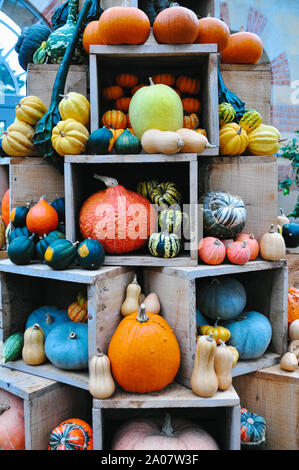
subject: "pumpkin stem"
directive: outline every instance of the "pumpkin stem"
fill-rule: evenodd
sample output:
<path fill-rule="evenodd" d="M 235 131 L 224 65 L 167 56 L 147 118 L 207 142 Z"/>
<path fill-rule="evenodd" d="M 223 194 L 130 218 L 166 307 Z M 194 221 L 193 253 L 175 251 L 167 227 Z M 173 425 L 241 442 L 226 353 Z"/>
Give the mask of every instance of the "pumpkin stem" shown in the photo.
<path fill-rule="evenodd" d="M 35 330 L 40 329 L 40 328 L 39 324 L 35 323 L 33 326 L 34 331 Z"/>
<path fill-rule="evenodd" d="M 243 240 L 241 247 L 244 248 L 246 248 L 247 244 L 247 241 L 245 240 Z"/>
<path fill-rule="evenodd" d="M 281 216 L 285 216 L 284 212 L 282 208 L 280 208 L 280 214 Z"/>
<path fill-rule="evenodd" d="M 52 316 L 48 313 L 46 313 L 46 323 L 48 324 L 52 324 L 54 320 L 53 321 L 53 316 Z"/>
<path fill-rule="evenodd" d="M 96 356 L 98 357 L 102 357 L 104 355 L 101 349 L 98 347 L 96 351 Z"/>
<path fill-rule="evenodd" d="M 239 127 L 241 128 L 237 131 L 237 135 L 239 135 L 240 136 L 242 132 L 242 126 Z"/>
<path fill-rule="evenodd" d="M 123 0 L 121 4 L 121 7 L 130 7 L 130 0 Z"/>
<path fill-rule="evenodd" d="M 134 284 L 138 284 L 137 278 L 137 274 L 135 272 L 133 279 L 131 283 Z"/>
<path fill-rule="evenodd" d="M 220 319 L 220 317 L 217 317 L 216 322 L 215 320 L 214 328 L 217 328 L 218 327 L 218 323 Z"/>
<path fill-rule="evenodd" d="M 6 411 L 11 408 L 10 407 L 8 404 L 0 404 L 0 415 L 5 411 Z"/>
<path fill-rule="evenodd" d="M 208 142 L 207 142 L 205 146 L 207 148 L 216 148 L 216 146 L 211 144 Z"/>
<path fill-rule="evenodd" d="M 75 334 L 77 333 L 71 332 L 68 337 L 70 339 L 76 339 L 79 337 Z"/>
<path fill-rule="evenodd" d="M 99 180 L 103 182 L 106 186 L 108 188 L 114 187 L 118 186 L 118 181 L 114 178 L 106 176 L 102 176 L 95 174 L 94 173 L 94 178 Z"/>
<path fill-rule="evenodd" d="M 211 333 L 208 334 L 210 335 L 205 335 L 207 341 L 212 342 L 214 339 L 212 331 Z"/>
<path fill-rule="evenodd" d="M 271 226 L 269 230 L 269 233 L 274 233 L 274 231 L 275 233 L 274 226 L 272 223 Z"/>
<path fill-rule="evenodd" d="M 173 428 L 171 422 L 171 417 L 170 413 L 166 413 L 165 417 L 165 421 L 160 434 L 163 435 L 169 436 L 173 436 Z"/>
<path fill-rule="evenodd" d="M 142 303 L 139 308 L 138 314 L 136 319 L 141 323 L 147 322 L 149 319 L 148 315 L 146 313 L 146 308 L 144 303 Z"/>
<path fill-rule="evenodd" d="M 279 138 L 278 140 L 278 144 L 279 143 L 283 142 L 289 139 L 285 138 L 286 139 Z"/>
<path fill-rule="evenodd" d="M 149 77 L 150 86 L 156 85 L 155 84 L 152 79 L 152 77 Z"/>

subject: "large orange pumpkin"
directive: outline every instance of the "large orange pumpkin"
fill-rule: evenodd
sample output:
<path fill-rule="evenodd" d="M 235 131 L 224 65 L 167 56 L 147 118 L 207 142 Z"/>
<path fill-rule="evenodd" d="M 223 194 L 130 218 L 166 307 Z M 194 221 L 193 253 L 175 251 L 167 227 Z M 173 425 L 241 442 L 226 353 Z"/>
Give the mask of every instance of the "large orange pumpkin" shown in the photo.
<path fill-rule="evenodd" d="M 163 10 L 158 14 L 153 24 L 153 35 L 158 43 L 171 44 L 189 44 L 194 43 L 198 35 L 199 29 L 199 24 L 197 16 L 193 11 L 185 7 L 179 6 L 171 6 Z"/>
<path fill-rule="evenodd" d="M 90 45 L 99 45 L 104 44 L 101 37 L 99 25 L 99 21 L 91 21 L 86 27 L 83 34 L 82 43 L 83 47 L 88 54 L 89 52 Z"/>
<path fill-rule="evenodd" d="M 159 315 L 145 312 L 145 304 L 141 304 L 139 312 L 128 315 L 120 322 L 111 339 L 108 350 L 108 354 L 111 364 L 113 376 L 119 385 L 126 391 L 138 393 L 147 393 L 161 390 L 173 381 L 178 371 L 180 363 L 180 352 L 178 342 L 173 331 L 164 318 Z"/>
<path fill-rule="evenodd" d="M 141 10 L 135 7 L 130 7 L 129 2 L 124 1 L 121 6 L 117 6 L 109 8 L 103 12 L 99 20 L 100 33 L 103 41 L 107 44 L 115 45 L 118 44 L 142 44 L 148 39 L 150 32 L 150 22 L 146 14 Z"/>
<path fill-rule="evenodd" d="M 8 226 L 10 222 L 10 192 L 8 188 L 2 199 L 1 207 L 2 211 L 2 218 L 6 226 Z"/>
<path fill-rule="evenodd" d="M 4 390 L 0 390 L 0 450 L 25 450 L 25 440 L 24 417 L 24 404 L 22 399 Z"/>
<path fill-rule="evenodd" d="M 226 48 L 222 50 L 221 55 L 221 59 L 222 63 L 240 63 L 257 64 L 262 55 L 263 51 L 263 45 L 261 40 L 259 36 L 253 33 L 240 31 L 242 32 L 235 33 L 230 36 L 229 42 Z"/>
<path fill-rule="evenodd" d="M 288 292 L 288 322 L 291 323 L 296 320 L 299 319 L 299 289 L 298 289 L 294 287 L 289 287 Z"/>
<path fill-rule="evenodd" d="M 95 176 L 99 179 L 104 182 L 107 188 L 92 195 L 86 200 L 81 208 L 79 216 L 79 224 L 81 233 L 84 239 L 90 238 L 95 239 L 101 242 L 106 252 L 116 254 L 131 252 L 140 248 L 145 244 L 150 235 L 154 231 L 157 219 L 156 211 L 148 199 L 138 193 L 128 190 L 113 178 L 102 176 Z"/>
<path fill-rule="evenodd" d="M 54 429 L 52 431 L 50 435 L 50 440 L 48 450 L 89 450 L 93 450 L 93 432 L 91 427 L 88 423 L 83 420 L 75 418 L 71 418 L 66 420 L 62 422 Z"/>
<path fill-rule="evenodd" d="M 59 222 L 58 212 L 42 197 L 29 211 L 26 218 L 26 225 L 29 231 L 29 232 L 37 234 L 40 236 L 42 236 L 56 230 Z"/>
<path fill-rule="evenodd" d="M 205 44 L 210 43 L 217 44 L 219 53 L 228 45 L 230 36 L 230 32 L 229 28 L 225 22 L 217 18 L 211 17 L 208 17 L 199 19 L 199 33 L 195 42 Z"/>

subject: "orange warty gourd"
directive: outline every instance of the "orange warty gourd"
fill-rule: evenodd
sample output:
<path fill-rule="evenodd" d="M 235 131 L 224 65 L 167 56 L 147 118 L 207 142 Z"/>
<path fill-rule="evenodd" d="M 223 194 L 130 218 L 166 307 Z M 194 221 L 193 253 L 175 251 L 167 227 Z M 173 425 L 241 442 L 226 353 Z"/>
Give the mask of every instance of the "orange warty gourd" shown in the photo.
<path fill-rule="evenodd" d="M 214 237 L 205 237 L 200 240 L 198 247 L 198 253 L 201 260 L 207 264 L 212 265 L 217 265 L 221 264 L 224 260 L 226 255 L 226 248 L 224 244 L 218 239 Z"/>
<path fill-rule="evenodd" d="M 37 234 L 40 236 L 42 236 L 56 230 L 59 222 L 59 218 L 57 212 L 44 198 L 44 196 L 42 196 L 38 203 L 33 206 L 29 211 L 26 218 L 26 225 L 29 231 L 29 232 Z"/>
<path fill-rule="evenodd" d="M 2 199 L 1 206 L 2 214 L 2 218 L 6 226 L 8 226 L 10 222 L 10 191 L 11 190 L 7 189 Z"/>
<path fill-rule="evenodd" d="M 288 322 L 291 323 L 296 320 L 299 319 L 299 290 L 295 287 L 289 287 L 288 292 Z"/>
<path fill-rule="evenodd" d="M 249 248 L 250 252 L 250 261 L 256 259 L 259 253 L 259 244 L 254 235 L 252 234 L 247 234 L 241 233 L 236 237 L 236 241 L 240 241 L 241 242 L 245 240 L 246 240 L 248 248 Z"/>
<path fill-rule="evenodd" d="M 182 99 L 182 103 L 184 111 L 189 114 L 200 112 L 201 108 L 200 101 L 196 98 L 187 97 Z"/>
<path fill-rule="evenodd" d="M 185 7 L 179 6 L 172 6 L 161 11 L 157 16 L 153 24 L 153 35 L 158 43 L 171 44 L 192 44 L 196 39 L 198 35 L 199 29 L 198 19 L 195 13 L 191 10 Z"/>
<path fill-rule="evenodd" d="M 117 6 L 106 9 L 100 17 L 99 22 L 100 34 L 105 44 L 117 45 L 115 44 L 142 44 L 148 39 L 150 32 L 150 22 L 146 14 L 141 10 L 134 7 L 130 7 L 128 1 L 124 1 L 121 6 Z"/>
<path fill-rule="evenodd" d="M 91 196 L 86 200 L 81 208 L 79 216 L 79 225 L 83 239 L 92 238 L 101 242 L 106 253 L 126 253 L 139 249 L 145 244 L 151 233 L 153 233 L 157 219 L 156 213 L 149 200 L 138 193 L 128 190 L 113 178 L 95 175 L 96 178 L 104 182 L 107 188 L 96 193 Z"/>
<path fill-rule="evenodd" d="M 199 18 L 199 33 L 195 42 L 196 43 L 201 43 L 205 44 L 210 43 L 217 44 L 219 53 L 228 45 L 230 36 L 230 32 L 229 28 L 225 22 L 217 18 L 211 17 L 207 17 L 205 18 Z"/>
<path fill-rule="evenodd" d="M 20 398 L 4 390 L 0 390 L 0 450 L 25 450 L 25 440 L 24 417 L 24 401 Z"/>
<path fill-rule="evenodd" d="M 119 385 L 125 390 L 129 392 L 142 393 L 147 393 L 161 390 L 173 381 L 178 371 L 180 363 L 180 351 L 177 339 L 173 331 L 164 318 L 157 314 L 146 313 L 144 304 L 141 304 L 138 312 L 127 316 L 120 322 L 111 339 L 108 350 L 108 354 L 111 364 L 113 376 Z"/>
<path fill-rule="evenodd" d="M 253 33 L 249 32 L 242 32 L 235 33 L 230 36 L 229 42 L 227 46 L 221 53 L 221 59 L 222 63 L 240 63 L 257 64 L 262 55 L 263 51 L 263 44 L 259 36 Z"/>
<path fill-rule="evenodd" d="M 134 74 L 126 73 L 121 73 L 116 76 L 116 84 L 122 87 L 127 88 L 131 88 L 137 85 L 138 81 L 138 77 Z"/>
<path fill-rule="evenodd" d="M 104 44 L 101 37 L 99 25 L 99 21 L 91 21 L 86 27 L 84 31 L 82 39 L 82 44 L 84 49 L 88 54 L 89 52 L 90 45 L 99 45 Z"/>

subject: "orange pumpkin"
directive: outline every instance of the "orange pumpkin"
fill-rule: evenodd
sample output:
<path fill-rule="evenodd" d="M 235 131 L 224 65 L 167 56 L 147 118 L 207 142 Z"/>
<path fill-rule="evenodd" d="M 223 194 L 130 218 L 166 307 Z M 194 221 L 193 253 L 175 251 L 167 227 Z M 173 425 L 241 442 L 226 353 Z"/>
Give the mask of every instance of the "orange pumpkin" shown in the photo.
<path fill-rule="evenodd" d="M 164 84 L 169 86 L 173 86 L 175 82 L 175 76 L 169 73 L 160 73 L 162 74 L 158 74 L 154 75 L 151 77 L 154 84 Z"/>
<path fill-rule="evenodd" d="M 24 400 L 6 391 L 1 389 L 0 392 L 0 450 L 25 450 L 25 440 L 24 417 Z"/>
<path fill-rule="evenodd" d="M 113 376 L 119 385 L 126 391 L 138 393 L 147 393 L 161 390 L 173 381 L 178 371 L 180 363 L 180 351 L 178 343 L 173 331 L 165 319 L 159 315 L 146 313 L 144 304 L 141 304 L 139 312 L 134 313 L 127 316 L 120 322 L 111 339 L 108 350 L 108 354 L 111 364 Z"/>
<path fill-rule="evenodd" d="M 299 319 L 299 290 L 295 287 L 289 287 L 288 292 L 288 322 L 291 323 L 296 320 Z"/>
<path fill-rule="evenodd" d="M 221 53 L 221 59 L 222 63 L 240 63 L 257 64 L 262 55 L 263 51 L 263 44 L 260 38 L 256 34 L 249 32 L 239 32 L 231 35 L 227 46 Z"/>
<path fill-rule="evenodd" d="M 240 241 L 241 242 L 245 240 L 246 240 L 248 246 L 250 250 L 250 261 L 256 259 L 259 253 L 259 244 L 254 235 L 252 234 L 246 234 L 242 233 L 237 236 L 236 241 Z"/>
<path fill-rule="evenodd" d="M 199 33 L 195 42 L 196 43 L 201 43 L 206 44 L 208 43 L 217 44 L 218 48 L 218 52 L 220 52 L 228 45 L 230 37 L 230 32 L 229 28 L 225 22 L 217 18 L 211 17 L 199 18 Z"/>
<path fill-rule="evenodd" d="M 198 19 L 194 11 L 182 6 L 178 6 L 174 5 L 161 11 L 157 16 L 153 24 L 153 35 L 158 43 L 171 44 L 192 44 L 196 39 L 198 35 L 199 29 Z"/>
<path fill-rule="evenodd" d="M 29 232 L 37 234 L 41 237 L 45 234 L 47 234 L 53 231 L 57 228 L 59 222 L 59 218 L 57 212 L 44 198 L 44 196 L 42 196 L 38 203 L 31 207 L 26 217 L 26 225 L 29 231 Z"/>
<path fill-rule="evenodd" d="M 191 95 L 197 95 L 200 90 L 200 83 L 199 79 L 185 76 L 186 75 L 182 75 L 177 78 L 176 83 L 176 87 L 183 93 Z"/>
<path fill-rule="evenodd" d="M 116 109 L 117 109 L 123 112 L 124 113 L 128 113 L 129 109 L 130 101 L 131 101 L 131 97 L 121 97 L 115 101 L 115 105 Z"/>
<path fill-rule="evenodd" d="M 147 86 L 149 85 L 143 84 L 138 84 L 140 85 L 133 86 L 131 89 L 131 96 L 133 96 L 139 89 L 143 87 Z"/>
<path fill-rule="evenodd" d="M 79 419 L 75 418 L 71 418 L 66 420 L 62 422 L 54 429 L 52 431 L 50 435 L 48 450 L 93 450 L 93 432 L 91 427 L 86 421 Z"/>
<path fill-rule="evenodd" d="M 127 124 L 127 128 L 131 128 L 131 124 L 129 116 L 129 113 L 127 113 L 126 116 Z"/>
<path fill-rule="evenodd" d="M 200 101 L 196 98 L 187 97 L 182 99 L 182 103 L 184 111 L 189 114 L 200 112 L 201 107 L 200 105 Z"/>
<path fill-rule="evenodd" d="M 187 115 L 183 117 L 183 126 L 184 128 L 188 128 L 194 130 L 198 127 L 200 122 L 198 116 L 195 114 L 193 113 L 188 116 Z"/>
<path fill-rule="evenodd" d="M 106 9 L 101 15 L 99 21 L 100 34 L 105 44 L 109 44 L 113 45 L 120 44 L 142 44 L 148 39 L 150 32 L 150 22 L 146 14 L 141 10 L 135 7 L 130 7 L 128 2 L 123 2 L 121 6 L 117 6 Z"/>
<path fill-rule="evenodd" d="M 199 129 L 195 129 L 195 131 L 205 136 L 206 137 L 207 137 L 207 133 L 205 129 L 197 128 Z"/>
<path fill-rule="evenodd" d="M 126 88 L 131 88 L 137 85 L 138 81 L 138 77 L 134 74 L 126 73 L 121 73 L 116 76 L 116 83 L 120 86 Z"/>
<path fill-rule="evenodd" d="M 211 265 L 217 265 L 221 264 L 224 260 L 226 255 L 226 248 L 224 244 L 218 239 L 214 237 L 205 237 L 200 240 L 198 247 L 198 252 L 199 256 L 204 263 Z"/>
<path fill-rule="evenodd" d="M 122 88 L 118 85 L 110 85 L 112 86 L 105 87 L 103 90 L 103 97 L 108 101 L 113 101 L 118 99 L 124 96 L 124 93 Z"/>
<path fill-rule="evenodd" d="M 91 52 L 89 51 L 90 45 L 97 45 L 104 44 L 101 37 L 99 25 L 99 21 L 91 21 L 85 28 L 82 39 L 82 44 L 84 49 L 87 53 Z"/>
<path fill-rule="evenodd" d="M 88 315 L 87 308 L 84 307 L 86 306 L 79 305 L 81 304 L 77 301 L 78 302 L 74 302 L 68 307 L 67 312 L 69 317 L 71 321 L 83 323 L 87 321 Z"/>
<path fill-rule="evenodd" d="M 111 127 L 115 129 L 125 129 L 127 126 L 127 122 L 125 114 L 122 111 L 118 110 L 109 110 L 104 113 L 102 117 L 102 121 L 103 125 L 110 128 Z"/>
<path fill-rule="evenodd" d="M 10 191 L 11 190 L 7 189 L 2 199 L 1 206 L 2 214 L 2 218 L 6 226 L 8 226 L 10 222 Z"/>
<path fill-rule="evenodd" d="M 226 250 L 226 254 L 229 261 L 234 264 L 241 265 L 245 264 L 249 261 L 250 257 L 250 250 L 248 246 L 247 245 L 247 241 L 245 240 L 241 242 L 237 241 L 232 243 L 227 246 Z"/>

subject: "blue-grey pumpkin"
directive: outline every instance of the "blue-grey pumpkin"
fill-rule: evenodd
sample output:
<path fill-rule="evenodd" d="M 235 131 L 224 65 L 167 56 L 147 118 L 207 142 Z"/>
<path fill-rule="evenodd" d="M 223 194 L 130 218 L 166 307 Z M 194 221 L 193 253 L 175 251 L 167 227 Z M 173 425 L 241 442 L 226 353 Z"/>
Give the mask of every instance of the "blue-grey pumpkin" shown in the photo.
<path fill-rule="evenodd" d="M 36 309 L 31 313 L 27 319 L 26 325 L 26 329 L 32 326 L 37 322 L 41 328 L 42 327 L 44 331 L 46 337 L 53 328 L 62 323 L 71 322 L 66 310 L 60 309 L 55 306 L 46 305 Z"/>
<path fill-rule="evenodd" d="M 200 326 L 207 325 L 208 323 L 208 322 L 197 308 L 196 309 L 196 327 L 199 328 Z"/>
<path fill-rule="evenodd" d="M 245 308 L 247 297 L 245 289 L 240 281 L 231 277 L 218 277 L 220 278 L 206 279 L 200 286 L 198 297 L 198 308 L 202 314 L 212 320 L 216 321 L 218 317 L 223 321 L 237 318 Z"/>
<path fill-rule="evenodd" d="M 221 324 L 230 331 L 231 335 L 227 344 L 233 346 L 238 350 L 240 359 L 246 360 L 259 358 L 264 354 L 270 342 L 272 335 L 272 329 L 271 324 L 267 317 L 259 312 L 250 311 L 248 312 L 243 312 L 235 321 L 229 322 L 224 322 Z"/>
<path fill-rule="evenodd" d="M 69 321 L 58 325 L 52 329 L 46 338 L 45 345 L 45 353 L 50 362 L 58 368 L 69 370 L 82 370 L 88 368 L 88 324 Z"/>
<path fill-rule="evenodd" d="M 40 24 L 37 24 L 24 28 L 21 33 L 15 46 L 15 50 L 18 54 L 18 60 L 21 67 L 26 71 L 28 64 L 33 62 L 33 56 L 36 51 L 44 41 L 46 41 L 50 34 L 51 34 L 51 30 L 48 26 Z"/>

